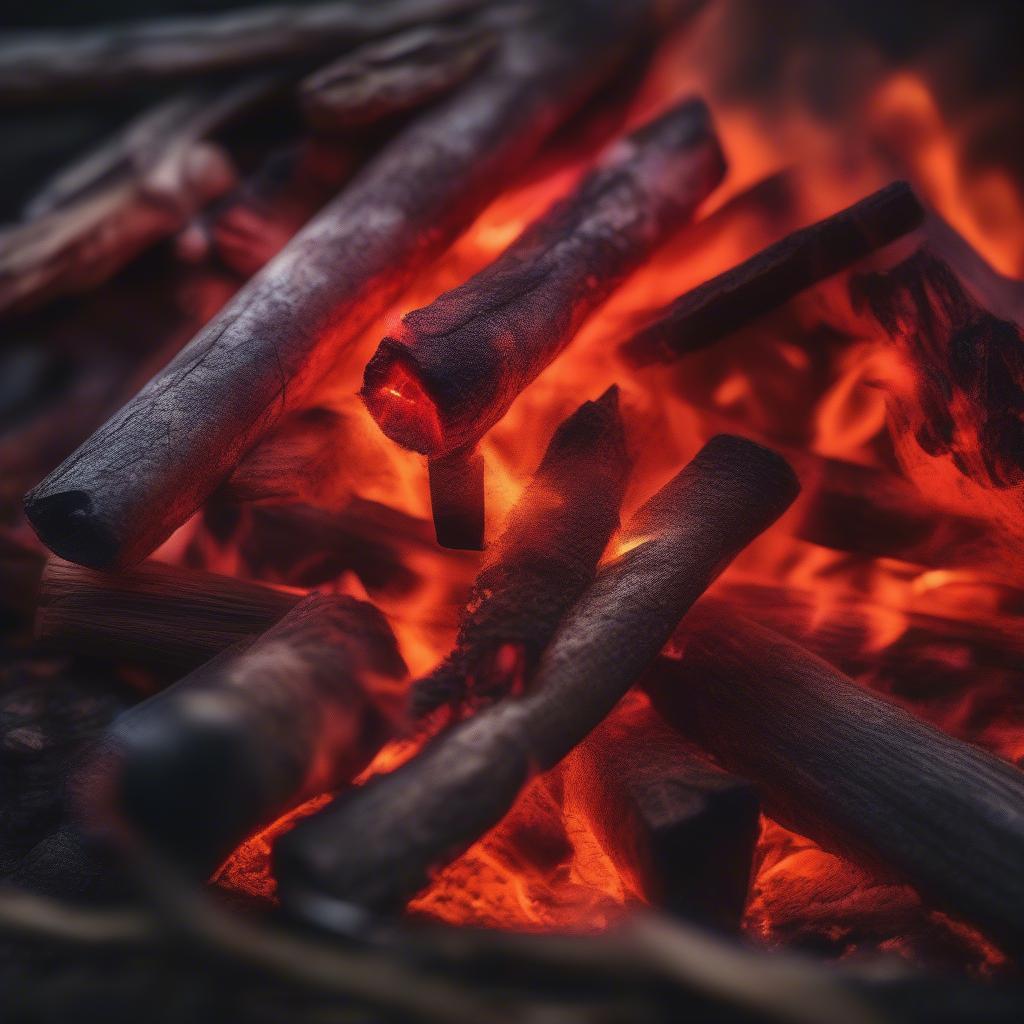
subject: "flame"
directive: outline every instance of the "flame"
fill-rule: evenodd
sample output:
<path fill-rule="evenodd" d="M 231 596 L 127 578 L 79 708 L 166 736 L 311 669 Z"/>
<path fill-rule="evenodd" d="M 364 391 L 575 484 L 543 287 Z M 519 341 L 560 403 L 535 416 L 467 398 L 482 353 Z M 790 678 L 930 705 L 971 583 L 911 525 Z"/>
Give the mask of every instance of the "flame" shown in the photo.
<path fill-rule="evenodd" d="M 670 477 L 727 418 L 745 433 L 896 474 L 888 432 L 885 386 L 912 383 L 913 372 L 876 328 L 852 313 L 842 274 L 677 366 L 629 373 L 616 358 L 616 347 L 659 306 L 803 225 L 847 205 L 899 172 L 991 263 L 1009 273 L 1023 268 L 1024 210 L 1018 193 L 1005 175 L 968 176 L 962 146 L 923 77 L 908 70 L 880 80 L 857 121 L 875 145 L 852 152 L 847 124 L 823 125 L 796 111 L 774 122 L 715 93 L 706 57 L 710 27 L 666 41 L 621 132 L 692 90 L 710 99 L 730 166 L 729 178 L 692 227 L 635 275 L 519 399 L 482 443 L 488 470 L 488 529 L 490 537 L 519 496 L 556 425 L 582 402 L 618 382 L 635 466 L 624 515 Z M 849 653 L 860 682 L 897 698 L 937 725 L 1013 759 L 1024 758 L 1024 729 L 1010 710 L 1018 677 L 1004 665 L 989 665 L 960 627 L 971 622 L 1012 636 L 1013 621 L 993 562 L 968 567 L 926 567 L 828 550 L 801 540 L 792 514 L 743 553 L 717 586 L 754 582 L 806 596 L 805 636 L 822 635 L 855 619 L 860 629 Z M 443 921 L 527 929 L 603 929 L 640 901 L 636 886 L 595 837 L 593 814 L 573 785 L 573 756 L 532 783 L 506 819 L 442 872 L 410 905 L 410 912 Z M 1001 956 L 967 927 L 926 909 L 909 888 L 883 882 L 765 820 L 745 929 L 763 941 L 819 943 L 841 958 L 869 947 L 915 958 L 930 944 L 956 954 L 981 974 L 998 970 Z M 336 484 L 324 504 L 355 493 L 424 520 L 429 516 L 424 462 L 385 440 L 356 397 L 362 368 L 381 338 L 397 329 L 403 315 L 480 270 L 553 202 L 569 192 L 594 155 L 557 148 L 488 208 L 444 257 L 420 275 L 324 386 L 319 400 L 342 413 L 349 428 Z M 450 649 L 462 605 L 480 560 L 425 546 L 402 552 L 418 583 L 410 594 L 369 594 L 390 617 L 413 675 L 431 669 Z M 320 797 L 250 839 L 216 876 L 223 885 L 268 895 L 274 890 L 266 863 L 273 839 L 326 798 Z M 359 781 L 394 769 L 415 753 L 422 739 L 403 737 L 385 748 Z M 395 379 L 384 388 L 397 414 L 424 416 L 425 403 L 411 380 Z M 941 692 L 907 690 L 907 658 L 948 680 Z M 754 186 L 793 165 L 784 200 L 765 201 Z M 206 545 L 209 566 L 244 573 L 236 551 Z M 618 558 L 645 542 L 645 537 L 618 537 L 610 555 Z M 174 538 L 167 552 L 181 551 L 183 538 Z"/>

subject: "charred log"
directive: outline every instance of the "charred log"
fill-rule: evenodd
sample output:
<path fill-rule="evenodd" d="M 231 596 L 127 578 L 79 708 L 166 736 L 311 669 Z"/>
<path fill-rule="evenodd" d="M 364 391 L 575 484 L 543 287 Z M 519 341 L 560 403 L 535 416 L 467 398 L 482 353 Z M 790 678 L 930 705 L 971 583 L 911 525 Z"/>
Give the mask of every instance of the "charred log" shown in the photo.
<path fill-rule="evenodd" d="M 674 653 L 662 658 L 645 684 L 657 708 L 686 734 L 692 736 L 726 768 L 743 774 L 759 785 L 768 813 L 790 828 L 851 859 L 902 877 L 929 899 L 989 931 L 999 939 L 1019 948 L 1024 917 L 1024 887 L 1017 869 L 1024 851 L 1024 772 L 982 750 L 947 735 L 866 690 L 799 646 L 710 602 L 696 610 L 674 639 Z"/>
<path fill-rule="evenodd" d="M 652 660 L 688 607 L 741 549 L 770 525 L 793 500 L 799 487 L 788 465 L 776 454 L 739 438 L 719 436 L 633 516 L 623 536 L 623 552 L 606 566 L 561 623 L 526 695 L 497 703 L 438 737 L 419 755 L 389 775 L 380 776 L 302 823 L 277 844 L 275 861 L 282 899 L 295 913 L 316 916 L 324 903 L 342 899 L 371 907 L 395 907 L 423 887 L 433 869 L 451 860 L 507 813 L 528 778 L 555 765 L 603 719 Z"/>
<path fill-rule="evenodd" d="M 395 0 L 366 4 L 345 1 L 294 6 L 244 8 L 215 14 L 123 23 L 85 30 L 15 32 L 0 38 L 0 102 L 11 103 L 103 92 L 141 83 L 313 59 L 335 53 L 341 48 L 433 19 L 443 19 L 465 13 L 481 6 L 481 0 Z"/>
<path fill-rule="evenodd" d="M 830 217 L 790 235 L 736 267 L 700 285 L 658 313 L 655 321 L 622 346 L 621 351 L 627 362 L 634 366 L 673 362 L 689 352 L 704 348 L 758 317 L 784 304 L 802 291 L 851 266 L 865 256 L 917 228 L 923 221 L 924 211 L 908 184 L 900 182 L 889 186 Z"/>
<path fill-rule="evenodd" d="M 125 574 L 105 574 L 52 557 L 43 573 L 36 624 L 37 639 L 49 649 L 179 669 L 192 669 L 234 645 L 251 641 L 288 613 L 302 597 L 256 583 L 150 561 Z"/>
<path fill-rule="evenodd" d="M 28 221 L 5 228 L 0 237 L 0 315 L 36 307 L 51 299 L 88 290 L 106 280 L 150 246 L 182 229 L 197 211 L 235 185 L 236 172 L 227 153 L 207 137 L 268 93 L 268 80 L 254 80 L 216 95 L 193 94 L 170 100 L 136 118 L 112 140 L 80 160 L 46 186 L 27 207 Z"/>
<path fill-rule="evenodd" d="M 597 402 L 587 402 L 558 427 L 531 482 L 517 504 L 472 589 L 453 652 L 434 671 L 411 687 L 411 712 L 417 718 L 443 704 L 458 705 L 468 699 L 477 707 L 526 686 L 561 618 L 592 581 L 597 563 L 615 527 L 630 467 L 618 404 L 618 388 L 609 389 Z"/>
<path fill-rule="evenodd" d="M 497 38 L 493 30 L 479 24 L 420 27 L 359 49 L 311 75 L 301 84 L 300 95 L 303 112 L 310 125 L 317 131 L 329 134 L 371 124 L 427 104 L 450 91 L 474 73 L 495 50 Z"/>
<path fill-rule="evenodd" d="M 408 126 L 143 390 L 26 498 L 27 514 L 46 543 L 59 554 L 96 568 L 125 567 L 146 556 L 193 512 L 232 469 L 244 452 L 290 411 L 300 406 L 317 379 L 361 330 L 387 306 L 415 269 L 444 249 L 548 135 L 647 37 L 664 5 L 651 2 L 623 5 L 603 0 L 576 0 L 539 13 L 531 23 L 507 33 L 493 63 L 469 86 Z"/>
<path fill-rule="evenodd" d="M 725 166 L 706 106 L 696 99 L 678 105 L 615 146 L 569 198 L 558 203 L 533 225 L 494 263 L 429 306 L 406 315 L 397 334 L 384 339 L 365 370 L 362 397 L 384 433 L 403 446 L 435 458 L 474 444 L 502 417 L 517 396 L 570 342 L 583 321 L 662 243 L 683 224 L 720 181 Z"/>
<path fill-rule="evenodd" d="M 948 460 L 957 475 L 990 490 L 1008 489 L 1024 483 L 1024 347 L 1019 326 L 996 317 L 978 305 L 948 266 L 924 248 L 889 272 L 859 276 L 849 284 L 854 307 L 869 311 L 890 337 L 913 374 L 910 386 L 897 381 L 890 390 L 890 424 L 901 456 L 912 474 L 921 462 Z"/>
<path fill-rule="evenodd" d="M 669 727 L 645 703 L 618 710 L 595 729 L 574 752 L 566 767 L 573 784 L 582 795 L 598 839 L 621 871 L 626 872 L 644 899 L 653 906 L 724 929 L 737 929 L 745 908 L 755 845 L 758 836 L 760 805 L 753 785 L 714 766 L 702 751 Z"/>
<path fill-rule="evenodd" d="M 310 596 L 242 653 L 229 652 L 118 718 L 74 784 L 86 820 L 98 824 L 122 817 L 168 856 L 205 878 L 240 841 L 302 800 L 348 782 L 365 767 L 390 734 L 386 703 L 374 687 L 401 679 L 406 670 L 386 621 L 374 607 L 348 598 Z"/>
<path fill-rule="evenodd" d="M 437 542 L 442 547 L 459 550 L 484 550 L 485 513 L 484 500 L 485 469 L 483 456 L 476 449 L 455 451 L 447 455 L 429 460 L 428 469 L 432 510 Z"/>

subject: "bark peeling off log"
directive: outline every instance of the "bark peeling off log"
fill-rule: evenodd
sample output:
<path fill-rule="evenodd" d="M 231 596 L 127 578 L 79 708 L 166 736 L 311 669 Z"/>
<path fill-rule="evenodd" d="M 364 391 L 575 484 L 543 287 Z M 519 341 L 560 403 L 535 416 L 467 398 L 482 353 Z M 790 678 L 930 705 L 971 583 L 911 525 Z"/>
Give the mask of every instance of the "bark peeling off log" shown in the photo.
<path fill-rule="evenodd" d="M 165 668 L 192 669 L 233 645 L 250 641 L 284 616 L 300 601 L 300 595 L 229 577 L 149 561 L 126 574 L 105 574 L 51 557 L 44 571 L 36 620 L 36 638 L 48 649 L 115 659 L 124 659 Z"/>
<path fill-rule="evenodd" d="M 78 30 L 12 32 L 0 35 L 0 102 L 20 102 L 108 91 L 127 85 L 313 58 L 361 41 L 435 19 L 454 17 L 480 8 L 482 0 L 379 0 L 369 3 L 337 2 L 246 8 L 208 15 L 132 22 Z"/>
<path fill-rule="evenodd" d="M 723 177 L 724 162 L 706 106 L 697 99 L 681 103 L 612 147 L 571 197 L 556 204 L 491 265 L 426 308 L 407 314 L 397 335 L 385 338 L 366 368 L 362 396 L 383 431 L 401 445 L 434 457 L 473 445 L 502 417 L 517 396 L 567 345 L 585 319 L 692 214 Z"/>
<path fill-rule="evenodd" d="M 514 509 L 471 590 L 454 649 L 442 665 L 411 687 L 411 708 L 416 718 L 445 703 L 457 704 L 468 698 L 475 704 L 492 701 L 527 683 L 560 619 L 593 579 L 597 562 L 619 522 L 619 511 L 631 465 L 618 404 L 618 388 L 612 387 L 597 402 L 587 402 L 558 427 L 533 478 Z"/>
<path fill-rule="evenodd" d="M 497 44 L 497 35 L 484 25 L 472 25 L 457 27 L 420 27 L 358 50 L 310 76 L 301 84 L 300 97 L 304 115 L 313 128 L 324 133 L 346 132 L 354 127 L 367 125 L 426 104 L 448 92 L 467 78 L 493 53 Z"/>
<path fill-rule="evenodd" d="M 119 718 L 74 783 L 84 817 L 101 829 L 110 815 L 123 816 L 169 856 L 205 877 L 251 832 L 307 798 L 350 781 L 369 762 L 390 734 L 388 717 L 374 688 L 378 679 L 398 681 L 406 671 L 387 621 L 373 606 L 347 598 L 312 595 L 243 652 L 225 654 Z"/>
<path fill-rule="evenodd" d="M 865 256 L 919 227 L 925 213 L 909 185 L 898 181 L 830 217 L 790 235 L 742 263 L 685 294 L 655 316 L 655 321 L 622 346 L 621 351 L 627 362 L 634 366 L 671 362 L 711 344 L 755 318 L 782 305 L 802 291 L 847 268 Z"/>
<path fill-rule="evenodd" d="M 902 877 L 930 899 L 1019 948 L 1024 935 L 1024 882 L 1019 869 L 1024 853 L 1024 772 L 986 752 L 945 734 L 864 689 L 800 646 L 734 614 L 713 601 L 696 608 L 675 637 L 676 655 L 663 657 L 645 684 L 658 710 L 730 769 L 758 783 L 769 814 L 792 829 L 849 858 Z"/>
<path fill-rule="evenodd" d="M 608 563 L 561 623 L 525 696 L 503 700 L 441 735 L 419 755 L 389 775 L 379 776 L 298 825 L 276 847 L 276 870 L 283 902 L 298 914 L 318 919 L 338 899 L 373 907 L 396 907 L 426 884 L 432 870 L 448 862 L 502 818 L 528 779 L 558 762 L 602 720 L 655 657 L 688 608 L 742 547 L 772 523 L 794 499 L 799 487 L 788 465 L 777 454 L 740 438 L 720 436 L 710 441 L 694 460 L 636 513 L 625 532 L 625 551 Z"/>
<path fill-rule="evenodd" d="M 96 568 L 125 567 L 146 556 L 192 513 L 229 474 L 243 453 L 286 413 L 304 401 L 310 388 L 365 325 L 387 307 L 413 271 L 445 248 L 547 137 L 654 30 L 660 5 L 653 1 L 624 5 L 607 0 L 578 0 L 542 11 L 534 21 L 507 34 L 494 61 L 470 85 L 408 126 L 143 390 L 26 498 L 26 513 L 44 541 L 60 555 Z"/>

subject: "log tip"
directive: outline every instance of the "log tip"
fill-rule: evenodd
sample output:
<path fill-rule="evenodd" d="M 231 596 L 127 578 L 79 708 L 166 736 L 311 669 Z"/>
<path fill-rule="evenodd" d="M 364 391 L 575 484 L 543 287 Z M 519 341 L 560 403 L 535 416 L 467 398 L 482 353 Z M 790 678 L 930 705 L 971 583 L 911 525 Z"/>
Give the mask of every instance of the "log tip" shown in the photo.
<path fill-rule="evenodd" d="M 104 570 L 119 567 L 122 561 L 121 545 L 113 531 L 96 515 L 91 496 L 83 490 L 47 491 L 44 483 L 26 494 L 23 504 L 26 515 L 40 540 L 52 551 L 64 559 L 95 569 Z"/>

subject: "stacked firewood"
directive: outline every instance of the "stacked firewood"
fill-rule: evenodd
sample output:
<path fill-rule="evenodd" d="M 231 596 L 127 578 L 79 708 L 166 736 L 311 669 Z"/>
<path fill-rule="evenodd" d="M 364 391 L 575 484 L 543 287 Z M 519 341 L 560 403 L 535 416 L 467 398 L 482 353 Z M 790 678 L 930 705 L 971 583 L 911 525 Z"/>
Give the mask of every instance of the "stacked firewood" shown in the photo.
<path fill-rule="evenodd" d="M 1016 581 L 1015 536 L 966 507 L 940 508 L 903 477 L 750 437 L 729 423 L 619 522 L 631 479 L 630 417 L 615 386 L 585 402 L 556 428 L 533 475 L 496 536 L 486 537 L 481 440 L 619 287 L 669 241 L 685 235 L 726 170 L 709 107 L 687 96 L 611 143 L 570 191 L 479 272 L 393 325 L 366 364 L 360 398 L 386 438 L 426 457 L 434 526 L 348 493 L 343 509 L 318 507 L 351 428 L 318 391 L 410 281 L 448 247 L 562 127 L 637 68 L 663 31 L 685 24 L 699 4 L 579 0 L 558 4 L 470 0 L 349 1 L 0 40 L 0 100 L 11 105 L 138 86 L 178 87 L 41 188 L 1 238 L 0 313 L 17 329 L 48 328 L 54 364 L 33 366 L 0 443 L 11 501 L 24 490 L 28 529 L 1 537 L 10 664 L 0 695 L 0 749 L 20 792 L 3 807 L 0 971 L 17 1017 L 56 1021 L 71 1005 L 102 1005 L 113 1019 L 137 1017 L 160 985 L 162 1020 L 211 1019 L 227 1004 L 244 1020 L 294 1019 L 663 1021 L 679 1019 L 872 1022 L 1019 1014 L 1021 994 L 848 969 L 745 949 L 734 938 L 747 899 L 761 812 L 868 870 L 904 883 L 1014 956 L 1024 938 L 1024 772 L 854 682 L 853 616 L 831 635 L 807 625 L 807 597 L 727 580 L 703 598 L 734 559 L 787 512 L 796 537 L 862 558 L 898 558 L 921 566 L 988 565 L 999 579 Z M 1008 491 L 1021 483 L 1019 330 L 985 311 L 927 248 L 887 272 L 854 278 L 852 297 L 922 369 L 921 394 L 892 399 L 924 457 L 946 457 L 974 485 Z M 652 912 L 600 936 L 516 936 L 394 921 L 434 876 L 502 821 L 532 780 L 564 763 L 595 824 L 598 842 Z M 909 185 L 897 182 L 779 242 L 655 312 L 621 345 L 623 371 L 686 359 L 921 226 L 925 213 Z M 413 679 L 378 599 L 417 588 L 411 553 L 486 549 L 446 658 Z M 318 795 L 322 803 L 275 843 L 278 907 L 236 907 L 201 886 L 245 839 Z M 208 536 L 239 546 L 251 579 L 149 557 L 199 511 Z M 1014 621 L 956 629 L 1000 668 L 1020 667 Z M 936 368 L 949 371 L 971 412 L 965 437 L 942 402 Z M 401 768 L 361 780 L 374 758 L 395 738 L 419 744 Z M 349 571 L 360 579 L 361 597 L 307 591 Z M 117 684 L 89 690 L 90 675 L 116 664 Z M 948 636 L 952 625 L 920 616 L 916 628 Z M 106 337 L 96 357 L 80 350 L 92 331 Z M 66 352 L 75 356 L 66 380 L 49 380 Z M 112 962 L 129 981 L 105 983 Z"/>

